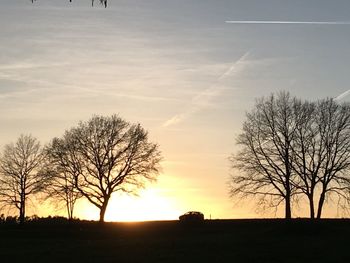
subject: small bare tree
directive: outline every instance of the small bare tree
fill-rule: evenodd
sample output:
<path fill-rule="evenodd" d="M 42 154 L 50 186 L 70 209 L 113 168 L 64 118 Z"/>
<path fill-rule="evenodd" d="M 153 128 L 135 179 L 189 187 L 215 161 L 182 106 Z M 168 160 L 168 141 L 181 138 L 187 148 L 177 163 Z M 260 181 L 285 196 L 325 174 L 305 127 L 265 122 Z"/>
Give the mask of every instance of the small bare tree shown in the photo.
<path fill-rule="evenodd" d="M 25 219 L 26 205 L 28 198 L 42 190 L 46 186 L 47 179 L 41 172 L 41 167 L 44 157 L 42 149 L 38 140 L 30 135 L 21 135 L 15 144 L 12 143 L 5 146 L 2 154 L 0 158 L 0 202 L 3 206 L 16 207 L 19 211 L 19 215 L 20 223 L 24 223 Z"/>
<path fill-rule="evenodd" d="M 112 194 L 117 191 L 122 191 L 131 192 L 140 187 L 144 186 L 145 181 L 150 180 L 155 180 L 160 168 L 161 154 L 158 149 L 158 145 L 148 141 L 148 133 L 139 125 L 132 125 L 115 115 L 109 117 L 95 116 L 86 122 L 80 122 L 78 126 L 66 131 L 63 137 L 54 139 L 49 152 L 51 157 L 58 166 L 74 175 L 75 185 L 82 195 L 100 210 L 100 222 L 103 222 L 108 203 Z"/>
<path fill-rule="evenodd" d="M 56 159 L 62 160 L 62 156 L 60 152 L 51 152 L 51 149 L 53 149 L 52 145 L 59 143 L 54 139 L 51 145 L 47 147 L 45 151 L 46 152 L 47 160 L 46 158 L 47 163 L 43 172 L 50 177 L 50 184 L 43 190 L 45 194 L 45 199 L 51 200 L 55 207 L 60 209 L 64 207 L 66 208 L 67 215 L 69 220 L 72 220 L 74 217 L 74 208 L 77 200 L 82 197 L 81 193 L 75 186 L 75 177 L 78 173 L 70 168 L 70 167 L 58 165 L 52 157 L 54 155 Z"/>

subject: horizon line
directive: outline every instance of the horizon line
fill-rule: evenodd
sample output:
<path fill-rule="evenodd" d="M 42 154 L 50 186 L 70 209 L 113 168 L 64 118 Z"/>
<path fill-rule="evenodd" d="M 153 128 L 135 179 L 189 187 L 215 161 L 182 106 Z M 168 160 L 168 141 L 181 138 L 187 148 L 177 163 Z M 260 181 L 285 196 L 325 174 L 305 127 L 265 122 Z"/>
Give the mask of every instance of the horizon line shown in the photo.
<path fill-rule="evenodd" d="M 350 21 L 286 21 L 262 20 L 228 20 L 224 22 L 230 24 L 295 24 L 314 25 L 350 25 Z"/>

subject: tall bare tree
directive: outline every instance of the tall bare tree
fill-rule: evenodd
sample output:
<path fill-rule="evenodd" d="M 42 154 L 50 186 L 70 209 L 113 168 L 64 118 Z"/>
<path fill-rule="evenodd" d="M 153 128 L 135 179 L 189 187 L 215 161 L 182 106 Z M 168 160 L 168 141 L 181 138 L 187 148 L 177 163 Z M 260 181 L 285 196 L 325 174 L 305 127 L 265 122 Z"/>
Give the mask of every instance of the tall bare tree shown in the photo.
<path fill-rule="evenodd" d="M 350 103 L 339 104 L 332 99 L 327 99 L 317 102 L 317 109 L 318 112 L 316 120 L 320 139 L 323 145 L 324 151 L 322 158 L 321 170 L 318 177 L 321 187 L 319 201 L 318 200 L 317 218 L 321 218 L 324 204 L 328 195 L 336 194 L 337 196 L 346 198 L 346 194 L 348 190 L 350 180 L 348 172 L 350 167 Z"/>
<path fill-rule="evenodd" d="M 144 183 L 149 180 L 155 180 L 160 168 L 161 154 L 158 149 L 158 145 L 148 141 L 148 133 L 139 125 L 133 125 L 115 115 L 109 117 L 95 116 L 86 122 L 80 122 L 78 126 L 65 132 L 64 137 L 54 139 L 51 148 L 51 158 L 55 160 L 56 165 L 60 165 L 64 171 L 71 171 L 75 178 L 75 185 L 82 195 L 100 210 L 100 222 L 103 222 L 108 203 L 112 194 L 117 191 L 122 191 L 131 192 L 140 187 L 144 187 Z"/>
<path fill-rule="evenodd" d="M 295 107 L 295 103 L 296 99 L 291 97 L 287 92 L 280 92 L 277 96 L 273 95 L 267 98 L 263 98 L 258 100 L 253 110 L 246 115 L 246 120 L 243 125 L 243 130 L 237 139 L 237 143 L 240 147 L 240 151 L 231 157 L 231 161 L 235 171 L 231 177 L 231 186 L 230 193 L 232 197 L 237 195 L 242 197 L 253 196 L 258 196 L 261 203 L 274 207 L 278 206 L 283 202 L 285 206 L 285 218 L 291 218 L 291 199 L 295 195 L 296 190 L 293 184 L 294 176 L 292 170 L 292 142 L 296 134 L 296 126 L 301 120 Z"/>
<path fill-rule="evenodd" d="M 2 154 L 0 158 L 0 201 L 3 206 L 16 207 L 19 211 L 19 218 L 21 223 L 25 222 L 26 205 L 28 198 L 42 190 L 45 186 L 47 179 L 41 172 L 41 165 L 44 158 L 42 149 L 38 140 L 30 135 L 21 135 L 15 143 L 11 143 L 5 146 Z"/>
<path fill-rule="evenodd" d="M 310 212 L 310 218 L 321 218 L 324 203 L 328 196 L 336 195 L 339 198 L 346 198 L 348 186 L 346 173 L 350 166 L 350 108 L 349 104 L 339 104 L 330 98 L 313 103 L 304 102 L 300 113 L 304 122 L 300 122 L 297 128 L 297 133 L 293 145 L 293 154 L 294 158 L 293 167 L 300 180 L 294 182 L 295 186 L 308 197 Z"/>
<path fill-rule="evenodd" d="M 292 164 L 293 170 L 297 176 L 292 183 L 298 190 L 302 194 L 306 196 L 309 204 L 309 208 L 310 218 L 315 218 L 315 197 L 317 186 L 319 182 L 318 175 L 321 169 L 321 165 L 323 161 L 324 150 L 323 145 L 323 140 L 319 135 L 318 128 L 315 122 L 317 111 L 316 104 L 305 101 L 304 102 L 298 101 L 295 106 L 298 110 L 299 115 L 303 121 L 298 122 L 296 126 L 296 135 L 294 138 L 292 145 L 292 156 L 293 160 Z"/>

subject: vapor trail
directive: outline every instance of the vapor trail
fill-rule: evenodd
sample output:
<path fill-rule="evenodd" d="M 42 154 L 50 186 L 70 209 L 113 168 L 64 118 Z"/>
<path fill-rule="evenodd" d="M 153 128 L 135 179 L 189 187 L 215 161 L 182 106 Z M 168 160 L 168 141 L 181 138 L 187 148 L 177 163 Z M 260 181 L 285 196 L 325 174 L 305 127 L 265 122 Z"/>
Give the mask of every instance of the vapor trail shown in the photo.
<path fill-rule="evenodd" d="M 241 21 L 239 20 L 235 21 L 229 20 L 224 22 L 231 24 L 287 24 L 306 25 L 350 25 L 350 21 L 271 21 L 245 20 Z"/>
<path fill-rule="evenodd" d="M 350 90 L 348 90 L 346 91 L 334 98 L 334 100 L 338 101 L 349 95 L 350 95 Z"/>
<path fill-rule="evenodd" d="M 181 113 L 177 114 L 163 123 L 162 127 L 167 127 L 178 123 L 189 117 L 191 115 L 207 107 L 206 105 L 211 102 L 212 98 L 220 95 L 222 91 L 220 87 L 220 83 L 228 77 L 234 74 L 236 74 L 243 69 L 243 63 L 251 53 L 249 51 L 244 54 L 236 61 L 222 74 L 217 78 L 216 83 L 212 85 L 207 89 L 201 92 L 192 98 L 191 105 Z"/>

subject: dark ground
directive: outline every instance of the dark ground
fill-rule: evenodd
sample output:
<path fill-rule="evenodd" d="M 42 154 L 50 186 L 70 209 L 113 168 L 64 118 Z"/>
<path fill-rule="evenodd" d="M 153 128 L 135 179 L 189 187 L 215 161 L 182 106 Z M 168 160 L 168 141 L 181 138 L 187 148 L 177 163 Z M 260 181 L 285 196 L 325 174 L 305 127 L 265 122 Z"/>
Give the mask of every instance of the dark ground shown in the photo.
<path fill-rule="evenodd" d="M 167 262 L 299 262 L 350 262 L 350 220 L 324 220 L 313 222 L 306 220 L 296 219 L 289 222 L 281 220 L 218 220 L 206 221 L 200 225 L 184 225 L 177 221 L 161 222 L 127 223 L 107 223 L 102 226 L 94 222 L 54 222 L 50 221 L 30 222 L 23 226 L 12 224 L 0 224 L 0 262 Z"/>

